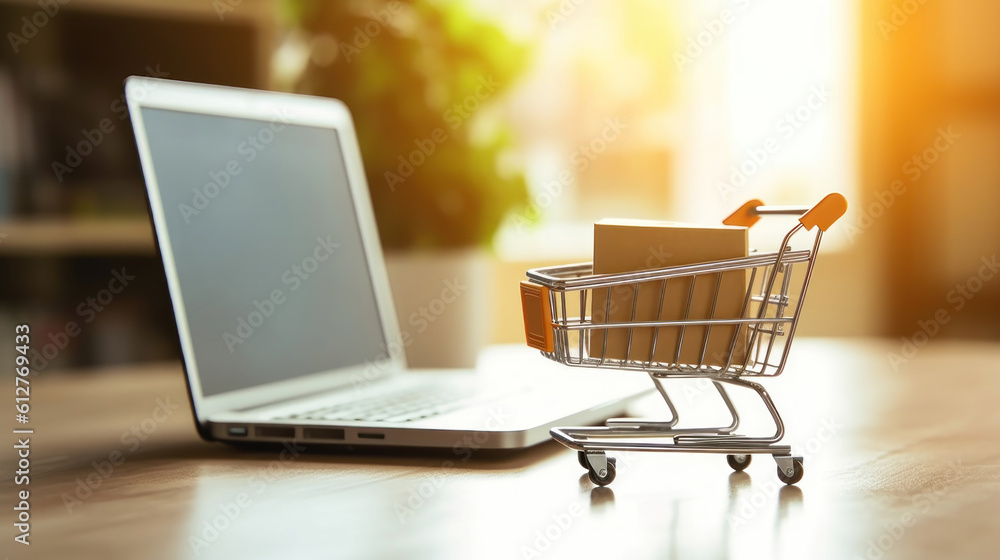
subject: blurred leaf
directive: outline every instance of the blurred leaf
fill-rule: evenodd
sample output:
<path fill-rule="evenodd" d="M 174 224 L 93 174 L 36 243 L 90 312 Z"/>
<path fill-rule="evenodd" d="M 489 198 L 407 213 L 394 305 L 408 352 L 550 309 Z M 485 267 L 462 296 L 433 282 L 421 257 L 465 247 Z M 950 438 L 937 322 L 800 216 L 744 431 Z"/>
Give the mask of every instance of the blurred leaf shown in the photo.
<path fill-rule="evenodd" d="M 334 97 L 345 101 L 353 114 L 383 245 L 389 248 L 432 248 L 489 245 L 507 214 L 527 204 L 527 190 L 523 176 L 501 177 L 497 172 L 497 157 L 512 147 L 515 141 L 509 128 L 500 126 L 487 141 L 470 142 L 469 132 L 474 114 L 465 115 L 464 104 L 481 108 L 510 88 L 526 67 L 529 47 L 512 41 L 496 23 L 480 19 L 466 2 L 419 0 L 400 2 L 320 2 L 312 0 L 286 0 L 283 9 L 306 34 L 331 34 L 340 44 L 340 56 L 326 68 L 311 62 L 297 89 L 304 93 Z M 414 152 L 413 160 L 423 160 L 403 182 L 390 187 L 386 173 L 397 173 Z M 448 138 L 425 157 L 418 147 L 425 147 L 437 128 Z M 483 83 L 497 83 L 485 96 Z"/>

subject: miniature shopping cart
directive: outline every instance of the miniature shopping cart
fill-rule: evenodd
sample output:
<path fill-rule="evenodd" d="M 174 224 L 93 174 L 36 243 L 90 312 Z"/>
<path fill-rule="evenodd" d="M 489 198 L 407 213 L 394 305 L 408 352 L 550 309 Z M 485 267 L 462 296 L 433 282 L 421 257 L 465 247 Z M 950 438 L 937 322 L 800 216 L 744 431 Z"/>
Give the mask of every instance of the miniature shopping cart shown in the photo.
<path fill-rule="evenodd" d="M 780 481 L 795 485 L 803 476 L 803 458 L 792 454 L 791 446 L 778 444 L 784 434 L 784 423 L 764 387 L 749 379 L 779 376 L 784 369 L 824 232 L 845 213 L 848 204 L 843 196 L 833 192 L 813 207 L 765 206 L 758 200 L 750 200 L 722 223 L 750 228 L 764 215 L 800 215 L 776 252 L 699 264 L 595 276 L 591 263 L 528 270 L 528 280 L 520 284 L 527 343 L 553 361 L 576 367 L 646 371 L 672 414 L 669 420 L 622 418 L 608 420 L 605 426 L 552 428 L 553 439 L 578 452 L 579 461 L 593 483 L 604 487 L 615 479 L 615 459 L 607 457 L 606 451 L 698 452 L 727 454 L 728 463 L 736 472 L 746 469 L 754 453 L 772 454 Z M 728 426 L 707 428 L 676 428 L 678 413 L 663 383 L 669 379 L 707 379 L 714 385 L 733 418 Z M 740 416 L 724 386 L 748 387 L 760 396 L 777 429 L 771 436 L 738 435 Z M 746 285 L 741 312 L 719 317 L 716 308 L 724 276 L 736 273 Z M 626 301 L 639 302 L 641 292 L 659 294 L 657 314 L 650 321 L 633 302 L 616 321 L 610 313 L 614 292 Z M 790 241 L 801 230 L 811 231 L 817 227 L 811 250 L 791 250 Z M 714 294 L 707 317 L 691 314 L 696 288 L 699 294 Z M 681 316 L 664 318 L 664 300 L 677 295 L 687 298 Z M 607 342 L 614 336 L 627 344 L 627 351 L 612 356 Z M 725 335 L 720 353 L 717 336 Z"/>

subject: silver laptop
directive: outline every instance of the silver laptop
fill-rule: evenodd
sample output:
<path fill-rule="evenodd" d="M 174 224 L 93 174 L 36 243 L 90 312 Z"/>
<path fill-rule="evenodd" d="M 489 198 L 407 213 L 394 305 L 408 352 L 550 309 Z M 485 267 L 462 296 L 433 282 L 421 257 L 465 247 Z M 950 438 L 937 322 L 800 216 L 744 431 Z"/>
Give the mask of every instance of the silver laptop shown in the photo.
<path fill-rule="evenodd" d="M 408 370 L 355 132 L 348 108 L 337 100 L 130 76 L 125 87 L 145 180 L 158 247 L 163 261 L 181 345 L 191 401 L 200 435 L 208 440 L 270 442 L 295 440 L 308 444 L 461 448 L 522 448 L 546 440 L 551 426 L 591 424 L 622 412 L 627 399 L 651 388 L 648 377 L 574 369 L 550 363 L 536 353 L 496 352 L 474 371 Z"/>

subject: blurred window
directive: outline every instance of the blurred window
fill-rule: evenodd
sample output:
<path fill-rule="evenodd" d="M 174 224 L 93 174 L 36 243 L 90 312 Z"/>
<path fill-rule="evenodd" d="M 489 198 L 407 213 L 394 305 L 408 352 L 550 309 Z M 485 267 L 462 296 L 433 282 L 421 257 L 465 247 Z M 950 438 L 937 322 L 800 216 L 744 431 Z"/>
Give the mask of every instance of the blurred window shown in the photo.
<path fill-rule="evenodd" d="M 532 200 L 527 212 L 513 216 L 497 240 L 500 256 L 519 260 L 589 255 L 592 239 L 592 221 L 613 216 L 715 223 L 749 198 L 759 198 L 770 204 L 813 204 L 828 192 L 839 191 L 851 198 L 855 191 L 855 133 L 856 47 L 853 3 L 834 0 L 735 0 L 716 2 L 629 0 L 614 2 L 521 0 L 526 10 L 502 15 L 538 41 L 537 60 L 508 102 L 505 117 L 517 123 L 524 149 L 515 158 L 526 169 Z M 762 225 L 754 233 L 764 249 L 788 224 Z M 843 231 L 833 233 L 827 248 L 843 243 Z M 525 13 L 537 14 L 535 29 L 525 23 Z"/>

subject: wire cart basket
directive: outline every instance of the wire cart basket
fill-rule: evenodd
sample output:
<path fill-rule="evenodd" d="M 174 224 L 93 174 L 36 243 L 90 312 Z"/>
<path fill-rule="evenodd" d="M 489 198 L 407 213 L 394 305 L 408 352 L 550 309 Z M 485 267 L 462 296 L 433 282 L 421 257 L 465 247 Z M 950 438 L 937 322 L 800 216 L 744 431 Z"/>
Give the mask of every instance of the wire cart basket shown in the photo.
<path fill-rule="evenodd" d="M 606 451 L 643 451 L 711 453 L 727 454 L 728 465 L 740 472 L 750 464 L 752 454 L 772 454 L 779 479 L 786 484 L 796 484 L 804 474 L 802 457 L 794 455 L 790 446 L 779 444 L 784 435 L 784 424 L 766 388 L 750 379 L 779 376 L 784 369 L 824 232 L 847 211 L 846 198 L 833 192 L 813 207 L 766 206 L 759 200 L 749 201 L 722 222 L 727 225 L 751 227 L 764 215 L 800 216 L 776 252 L 698 264 L 595 276 L 592 262 L 528 270 L 528 281 L 521 282 L 521 297 L 527 343 L 549 359 L 573 367 L 646 371 L 671 412 L 671 419 L 613 418 L 603 426 L 554 428 L 549 432 L 556 441 L 578 452 L 579 461 L 593 483 L 604 487 L 615 479 L 615 459 L 606 456 Z M 725 427 L 677 428 L 678 412 L 663 383 L 669 379 L 709 379 L 731 415 L 731 423 Z M 736 433 L 741 418 L 726 389 L 726 385 L 750 388 L 761 398 L 777 430 L 771 436 L 749 436 Z M 736 272 L 746 284 L 740 315 L 715 317 L 724 275 Z M 612 290 L 631 298 L 631 314 L 627 320 L 611 321 Z M 636 314 L 640 292 L 658 294 L 659 309 L 651 321 Z M 697 285 L 701 294 L 713 294 L 708 317 L 692 317 L 691 310 Z M 681 317 L 663 317 L 665 299 L 687 293 Z M 798 232 L 816 230 L 811 250 L 791 250 L 790 241 Z M 628 343 L 624 355 L 609 356 L 608 341 L 612 335 Z M 726 338 L 720 352 L 717 342 L 720 331 Z M 712 352 L 709 343 L 713 327 L 717 330 Z"/>

